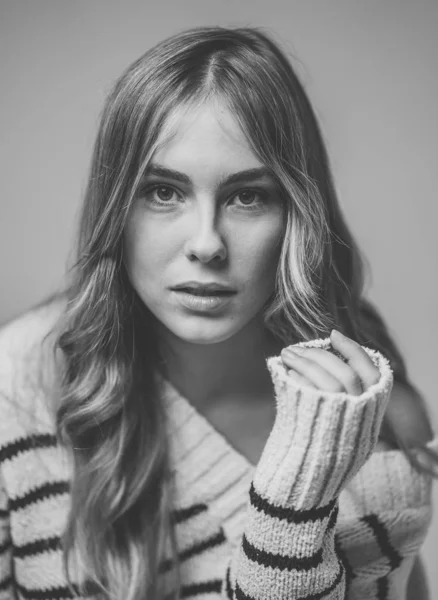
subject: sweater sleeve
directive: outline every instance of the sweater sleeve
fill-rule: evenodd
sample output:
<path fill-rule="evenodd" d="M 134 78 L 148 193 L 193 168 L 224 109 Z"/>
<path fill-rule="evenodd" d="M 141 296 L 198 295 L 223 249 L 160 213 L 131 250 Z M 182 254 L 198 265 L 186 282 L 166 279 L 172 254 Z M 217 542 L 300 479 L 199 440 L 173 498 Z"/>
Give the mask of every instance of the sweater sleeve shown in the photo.
<path fill-rule="evenodd" d="M 227 599 L 246 600 L 281 600 L 310 599 L 338 600 L 346 598 L 346 584 L 345 571 L 335 544 L 335 530 L 338 512 L 338 498 L 342 489 L 355 475 L 371 454 L 377 442 L 380 428 L 393 384 L 393 375 L 387 359 L 379 352 L 363 347 L 381 373 L 379 381 L 367 389 L 359 396 L 343 393 L 327 392 L 304 386 L 297 386 L 288 375 L 280 357 L 269 357 L 267 364 L 273 380 L 276 400 L 276 419 L 258 464 L 250 487 L 248 511 L 241 541 L 230 561 L 222 583 L 222 596 Z M 327 348 L 331 342 L 328 338 L 299 344 Z"/>
<path fill-rule="evenodd" d="M 0 466 L 0 600 L 12 600 L 15 596 L 12 577 L 12 546 L 11 542 L 9 522 L 8 501 L 5 487 Z"/>

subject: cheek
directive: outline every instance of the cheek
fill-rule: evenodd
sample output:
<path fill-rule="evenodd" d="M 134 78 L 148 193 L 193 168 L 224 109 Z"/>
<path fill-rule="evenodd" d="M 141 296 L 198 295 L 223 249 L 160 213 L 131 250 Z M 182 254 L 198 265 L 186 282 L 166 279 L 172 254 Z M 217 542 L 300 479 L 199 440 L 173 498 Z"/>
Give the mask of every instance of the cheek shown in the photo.
<path fill-rule="evenodd" d="M 167 236 L 163 236 L 162 232 L 159 227 L 154 227 L 152 223 L 148 223 L 146 219 L 141 220 L 139 219 L 131 218 L 126 225 L 124 233 L 124 263 L 133 284 L 136 288 L 144 286 L 145 280 L 149 282 L 161 277 L 164 267 L 170 260 L 175 251 L 172 244 L 172 240 Z"/>
<path fill-rule="evenodd" d="M 271 289 L 275 280 L 276 272 L 281 250 L 282 230 L 282 224 L 279 222 L 255 232 L 250 232 L 241 234 L 238 241 L 239 249 L 236 253 L 236 267 L 241 273 L 244 278 L 246 274 L 246 283 L 251 286 L 255 286 L 267 289 Z"/>

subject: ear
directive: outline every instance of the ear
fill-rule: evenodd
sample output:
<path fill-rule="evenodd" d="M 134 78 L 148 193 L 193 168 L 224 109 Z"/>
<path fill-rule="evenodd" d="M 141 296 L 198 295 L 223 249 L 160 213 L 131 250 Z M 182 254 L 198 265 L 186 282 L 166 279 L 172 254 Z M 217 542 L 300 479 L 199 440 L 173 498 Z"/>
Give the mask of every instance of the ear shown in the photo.
<path fill-rule="evenodd" d="M 434 435 L 427 409 L 412 390 L 396 382 L 394 382 L 387 410 L 387 417 L 397 434 L 405 441 L 408 446 L 414 446 L 423 445 L 433 439 Z"/>

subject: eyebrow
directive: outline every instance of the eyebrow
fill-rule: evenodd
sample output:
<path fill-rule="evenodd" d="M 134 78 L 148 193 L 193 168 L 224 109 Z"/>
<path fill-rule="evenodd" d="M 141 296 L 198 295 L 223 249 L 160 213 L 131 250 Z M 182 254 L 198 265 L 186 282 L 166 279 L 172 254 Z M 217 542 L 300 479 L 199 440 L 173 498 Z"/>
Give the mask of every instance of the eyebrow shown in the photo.
<path fill-rule="evenodd" d="M 267 177 L 273 177 L 272 171 L 265 167 L 261 167 L 259 168 L 254 168 L 237 172 L 225 177 L 222 177 L 219 182 L 220 187 L 231 184 L 238 183 L 244 181 L 251 181 Z M 163 166 L 156 163 L 151 163 L 146 170 L 144 176 L 153 175 L 169 178 L 179 181 L 188 185 L 192 185 L 192 181 L 186 174 Z"/>

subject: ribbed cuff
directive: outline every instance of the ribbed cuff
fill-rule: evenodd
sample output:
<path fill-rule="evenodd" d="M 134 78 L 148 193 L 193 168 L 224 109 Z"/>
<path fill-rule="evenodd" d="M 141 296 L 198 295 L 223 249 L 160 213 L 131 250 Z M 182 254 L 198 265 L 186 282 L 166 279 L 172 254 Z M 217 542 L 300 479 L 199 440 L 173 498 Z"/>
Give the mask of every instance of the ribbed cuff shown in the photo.
<path fill-rule="evenodd" d="M 257 492 L 270 503 L 297 509 L 306 509 L 324 506 L 340 494 L 341 490 L 355 475 L 371 454 L 376 444 L 393 383 L 393 374 L 388 361 L 380 352 L 362 346 L 380 372 L 380 380 L 357 397 L 344 392 L 336 393 L 323 391 L 297 384 L 288 375 L 287 370 L 279 356 L 268 358 L 267 365 L 274 383 L 277 411 L 276 420 L 254 474 L 253 484 Z M 330 345 L 330 337 L 298 344 L 302 346 L 326 348 Z"/>

